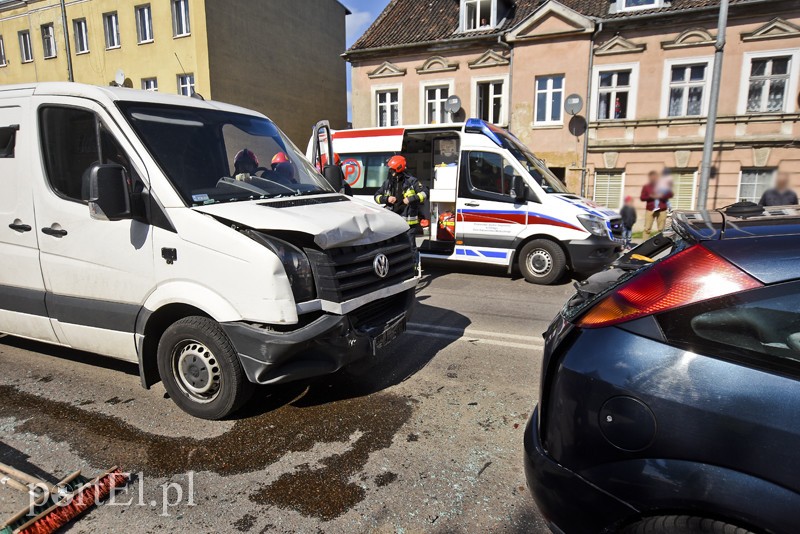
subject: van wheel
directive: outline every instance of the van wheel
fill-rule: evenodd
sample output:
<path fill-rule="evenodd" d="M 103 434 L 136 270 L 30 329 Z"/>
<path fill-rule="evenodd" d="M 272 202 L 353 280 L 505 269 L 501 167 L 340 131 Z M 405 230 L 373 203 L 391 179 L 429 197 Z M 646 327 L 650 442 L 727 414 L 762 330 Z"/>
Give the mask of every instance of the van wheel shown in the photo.
<path fill-rule="evenodd" d="M 181 319 L 166 329 L 159 342 L 157 356 L 160 377 L 171 399 L 183 410 L 193 416 L 204 419 L 213 420 L 224 418 L 239 409 L 251 396 L 253 387 L 244 374 L 232 344 L 218 323 L 206 317 L 194 316 Z"/>
<path fill-rule="evenodd" d="M 543 285 L 549 285 L 559 280 L 563 276 L 566 269 L 566 256 L 560 246 L 546 239 L 538 239 L 527 243 L 520 251 L 518 261 L 521 273 L 528 282 Z"/>
<path fill-rule="evenodd" d="M 648 518 L 622 529 L 621 534 L 753 534 L 750 530 L 726 523 L 722 521 L 691 516 L 661 516 Z"/>

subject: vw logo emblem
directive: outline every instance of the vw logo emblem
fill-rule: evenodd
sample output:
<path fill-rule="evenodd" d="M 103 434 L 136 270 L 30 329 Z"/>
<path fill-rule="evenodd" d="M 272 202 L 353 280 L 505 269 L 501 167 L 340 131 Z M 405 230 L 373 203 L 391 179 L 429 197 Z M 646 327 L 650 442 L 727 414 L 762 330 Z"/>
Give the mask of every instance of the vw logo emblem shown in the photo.
<path fill-rule="evenodd" d="M 376 256 L 373 262 L 373 267 L 376 274 L 381 278 L 386 278 L 389 273 L 389 259 L 385 254 L 381 253 Z"/>

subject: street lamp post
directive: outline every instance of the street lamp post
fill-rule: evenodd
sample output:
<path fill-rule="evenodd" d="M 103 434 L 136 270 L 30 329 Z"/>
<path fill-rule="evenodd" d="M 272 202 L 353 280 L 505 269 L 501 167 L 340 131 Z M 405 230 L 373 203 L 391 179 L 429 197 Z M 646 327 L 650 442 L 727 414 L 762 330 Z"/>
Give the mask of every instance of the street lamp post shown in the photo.
<path fill-rule="evenodd" d="M 726 43 L 726 35 L 729 0 L 721 0 L 715 47 L 715 55 L 714 66 L 711 84 L 707 124 L 706 128 L 699 189 L 698 193 L 697 208 L 701 210 L 707 209 L 707 203 L 715 136 L 721 80 L 724 48 Z"/>

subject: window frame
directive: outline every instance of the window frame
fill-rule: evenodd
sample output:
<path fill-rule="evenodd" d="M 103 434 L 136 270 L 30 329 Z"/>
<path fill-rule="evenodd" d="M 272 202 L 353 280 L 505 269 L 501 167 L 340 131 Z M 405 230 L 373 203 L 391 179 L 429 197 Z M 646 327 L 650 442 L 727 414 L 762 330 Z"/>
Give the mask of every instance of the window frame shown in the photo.
<path fill-rule="evenodd" d="M 549 74 L 535 76 L 534 81 L 533 120 L 534 127 L 543 126 L 562 126 L 564 123 L 564 104 L 566 96 L 566 78 L 565 74 Z M 556 91 L 561 91 L 561 104 L 559 107 L 559 120 L 554 120 L 549 118 L 543 121 L 538 121 L 538 96 L 542 93 L 549 96 L 546 101 L 546 107 L 545 109 L 546 117 L 552 117 L 552 96 Z M 544 91 L 540 91 L 538 87 L 538 83 L 540 79 L 548 79 L 547 87 Z M 561 77 L 562 87 L 558 90 L 552 87 L 554 79 Z"/>
<path fill-rule="evenodd" d="M 714 56 L 700 56 L 696 57 L 669 59 L 664 62 L 664 70 L 662 84 L 661 117 L 668 119 L 695 118 L 707 117 L 710 95 L 710 86 L 711 78 L 714 67 Z M 689 115 L 685 114 L 673 116 L 669 114 L 670 107 L 671 89 L 673 88 L 672 75 L 673 68 L 680 67 L 688 68 L 705 64 L 706 72 L 705 78 L 702 83 L 703 91 L 701 106 L 701 111 L 699 115 Z M 700 84 L 687 81 L 681 83 L 686 100 L 683 107 L 688 110 L 688 88 L 699 85 Z"/>
<path fill-rule="evenodd" d="M 626 178 L 626 171 L 624 170 L 604 169 L 600 171 L 595 168 L 592 195 L 592 200 L 597 203 L 609 209 L 617 211 L 622 207 L 624 203 Z M 620 187 L 619 185 L 620 192 L 617 204 L 616 206 L 608 206 L 597 200 L 597 179 L 599 175 L 606 175 L 610 176 L 615 175 L 619 175 L 620 179 Z"/>
<path fill-rule="evenodd" d="M 375 127 L 380 127 L 379 114 L 380 108 L 379 110 L 378 96 L 380 93 L 391 92 L 397 92 L 398 96 L 398 125 L 390 125 L 386 127 L 395 127 L 403 125 L 403 86 L 400 84 L 385 84 L 383 85 L 373 85 L 371 88 L 372 99 L 371 108 L 372 119 L 371 120 Z"/>
<path fill-rule="evenodd" d="M 737 191 L 737 201 L 742 201 L 742 189 L 744 174 L 752 172 L 760 173 L 765 172 L 769 172 L 771 176 L 767 186 L 758 197 L 751 201 L 755 203 L 758 203 L 763 195 L 763 192 L 772 187 L 777 176 L 778 168 L 776 167 L 744 167 L 740 170 Z"/>
<path fill-rule="evenodd" d="M 7 60 L 4 41 L 3 35 L 0 35 L 0 67 L 5 67 L 8 65 Z"/>
<path fill-rule="evenodd" d="M 663 7 L 665 3 L 664 0 L 653 0 L 653 5 L 639 6 L 632 6 L 630 7 L 626 5 L 626 0 L 616 0 L 616 12 L 625 12 L 638 11 L 652 9 L 657 9 Z"/>
<path fill-rule="evenodd" d="M 498 122 L 488 121 L 497 126 L 507 126 L 509 121 L 509 115 L 508 111 L 509 105 L 509 89 L 510 77 L 507 73 L 502 75 L 492 75 L 473 77 L 471 81 L 472 97 L 472 117 L 480 117 L 480 85 L 502 83 L 502 91 L 500 95 L 501 103 L 501 110 Z"/>
<path fill-rule="evenodd" d="M 496 28 L 498 23 L 498 0 L 460 0 L 460 27 L 462 32 L 473 32 Z M 488 2 L 490 6 L 490 13 L 489 24 L 486 26 L 480 26 L 480 7 L 483 2 Z M 477 8 L 476 13 L 475 28 L 468 28 L 468 17 L 467 10 L 468 4 L 476 4 Z"/>
<path fill-rule="evenodd" d="M 623 121 L 636 120 L 639 79 L 639 70 L 640 66 L 639 62 L 626 63 L 595 65 L 592 70 L 592 79 L 591 106 L 589 113 L 591 122 L 618 122 Z M 603 119 L 598 119 L 600 88 L 599 78 L 601 73 L 612 72 L 618 72 L 621 71 L 630 71 L 630 84 L 628 92 L 628 105 L 626 118 L 622 119 L 611 118 Z"/>
<path fill-rule="evenodd" d="M 148 3 L 149 4 L 141 4 L 134 7 L 136 24 L 137 38 L 137 45 L 146 44 L 154 42 L 154 34 L 152 10 L 152 5 Z M 145 28 L 149 30 L 149 36 L 147 39 L 143 39 L 144 35 L 142 25 L 142 21 L 140 17 L 140 13 L 146 10 L 147 14 L 147 27 Z"/>
<path fill-rule="evenodd" d="M 88 35 L 88 24 L 86 18 L 80 18 L 76 19 L 73 19 L 73 32 L 75 43 L 75 54 L 78 55 L 90 53 L 90 49 Z M 81 42 L 80 36 L 84 45 L 84 49 L 79 49 L 79 44 Z"/>
<path fill-rule="evenodd" d="M 486 148 L 476 148 L 476 149 L 461 150 L 461 169 L 459 178 L 459 182 L 463 183 L 466 187 L 466 197 L 482 200 L 512 204 L 518 204 L 517 200 L 508 195 L 492 191 L 488 191 L 477 187 L 473 184 L 470 163 L 470 158 L 472 153 L 492 154 L 500 158 L 503 163 L 512 166 L 515 172 L 520 174 L 527 183 L 524 173 L 521 173 L 518 167 L 519 162 L 507 160 L 506 155 L 501 152 Z M 508 185 L 513 188 L 513 182 Z"/>
<path fill-rule="evenodd" d="M 191 97 L 196 91 L 196 79 L 194 73 L 182 73 L 177 75 L 177 79 L 178 95 Z M 191 79 L 191 84 L 187 84 L 185 87 L 189 88 L 190 92 L 188 95 L 183 93 L 182 89 L 184 86 L 182 83 L 182 78 Z"/>
<path fill-rule="evenodd" d="M 744 52 L 741 69 L 740 90 L 737 113 L 745 116 L 775 113 L 793 113 L 797 111 L 797 105 L 795 96 L 798 92 L 798 75 L 800 71 L 800 49 L 780 49 L 756 52 Z M 789 80 L 786 88 L 783 109 L 779 111 L 768 111 L 748 112 L 747 107 L 752 63 L 753 59 L 771 59 L 784 56 L 790 56 L 789 75 Z"/>
<path fill-rule="evenodd" d="M 430 89 L 439 89 L 447 87 L 448 89 L 448 98 L 455 94 L 455 79 L 447 79 L 445 80 L 430 80 L 420 84 L 420 124 L 429 125 L 451 124 L 454 122 L 451 114 L 446 122 L 429 123 L 427 119 L 427 104 L 428 106 L 427 91 Z M 440 117 L 443 108 L 438 109 Z M 443 102 L 440 98 L 438 102 Z"/>
<path fill-rule="evenodd" d="M 155 77 L 141 78 L 141 89 L 145 91 L 158 92 L 158 78 L 154 76 Z M 148 82 L 153 82 L 154 86 L 151 88 L 147 87 Z"/>
<path fill-rule="evenodd" d="M 56 41 L 54 23 L 45 23 L 40 26 L 43 48 L 43 57 L 45 60 L 50 59 L 58 58 L 58 49 Z M 52 47 L 51 51 L 48 46 L 48 38 Z"/>
<path fill-rule="evenodd" d="M 30 36 L 30 30 L 22 30 L 18 32 L 18 38 L 20 49 L 21 59 L 21 63 L 25 64 L 34 62 L 31 34 Z M 24 53 L 25 49 L 23 45 L 23 39 L 25 44 L 27 44 L 27 49 L 29 53 L 29 57 L 27 60 Z"/>
<path fill-rule="evenodd" d="M 121 37 L 118 11 L 106 12 L 102 15 L 103 19 L 105 44 L 106 50 L 111 50 L 121 48 Z M 112 45 L 109 38 L 112 34 L 110 30 L 114 29 L 115 43 Z M 113 28 L 108 25 L 112 20 L 114 21 Z M 137 31 L 137 39 L 138 37 L 138 29 Z"/>
<path fill-rule="evenodd" d="M 191 22 L 189 8 L 190 8 L 188 0 L 170 0 L 171 5 L 173 32 L 173 38 L 179 38 L 189 36 L 191 35 Z M 178 22 L 180 21 L 183 26 L 183 32 L 179 34 Z M 183 6 L 182 12 L 179 13 L 179 6 Z"/>

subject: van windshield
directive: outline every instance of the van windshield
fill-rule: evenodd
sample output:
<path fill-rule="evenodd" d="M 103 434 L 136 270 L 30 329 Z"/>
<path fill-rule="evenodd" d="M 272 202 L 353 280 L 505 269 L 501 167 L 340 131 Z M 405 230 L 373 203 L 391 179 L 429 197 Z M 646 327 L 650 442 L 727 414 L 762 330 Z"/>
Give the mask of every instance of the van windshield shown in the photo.
<path fill-rule="evenodd" d="M 118 105 L 141 140 L 167 177 L 189 206 L 235 201 L 318 194 L 335 192 L 285 135 L 268 119 L 217 110 L 126 102 L 122 102 Z"/>
<path fill-rule="evenodd" d="M 541 160 L 526 146 L 520 142 L 513 136 L 503 131 L 498 132 L 504 146 L 520 163 L 537 182 L 547 194 L 560 193 L 569 193 L 565 186 L 547 167 L 545 163 Z"/>

